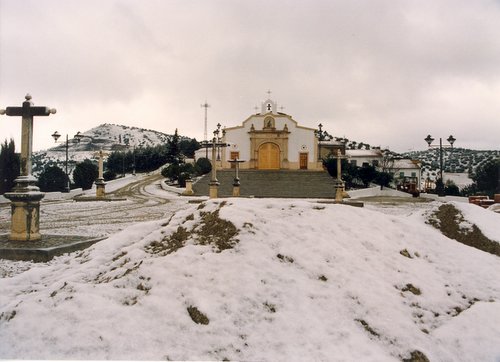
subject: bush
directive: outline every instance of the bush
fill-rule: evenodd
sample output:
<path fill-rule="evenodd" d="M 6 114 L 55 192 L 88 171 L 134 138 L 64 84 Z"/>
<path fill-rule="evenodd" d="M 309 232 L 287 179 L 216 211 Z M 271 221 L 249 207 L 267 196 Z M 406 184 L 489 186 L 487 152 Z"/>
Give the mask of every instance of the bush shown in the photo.
<path fill-rule="evenodd" d="M 110 170 L 108 170 L 103 173 L 103 177 L 105 181 L 108 181 L 116 179 L 117 175 L 114 171 Z"/>
<path fill-rule="evenodd" d="M 207 174 L 212 171 L 212 166 L 210 160 L 206 158 L 202 157 L 204 158 L 199 158 L 196 162 L 196 166 L 198 169 L 198 174 L 201 175 Z"/>
<path fill-rule="evenodd" d="M 93 186 L 92 185 L 98 176 L 98 166 L 91 162 L 91 161 L 87 159 L 82 162 L 77 163 L 73 172 L 73 177 L 74 183 L 76 187 L 80 187 L 84 190 L 89 189 Z"/>
<path fill-rule="evenodd" d="M 393 176 L 391 173 L 385 172 L 377 172 L 375 179 L 375 183 L 379 184 L 381 187 L 382 190 L 383 188 L 384 187 L 388 187 L 393 180 Z"/>
<path fill-rule="evenodd" d="M 38 185 L 41 191 L 46 192 L 51 192 L 64 191 L 68 184 L 68 177 L 62 169 L 57 166 L 47 166 L 40 174 L 38 180 Z"/>
<path fill-rule="evenodd" d="M 371 182 L 376 178 L 377 174 L 375 167 L 368 165 L 366 165 L 358 169 L 358 176 L 361 180 L 362 181 L 364 186 L 368 187 Z"/>
<path fill-rule="evenodd" d="M 449 180 L 447 181 L 446 182 L 446 186 L 445 184 L 444 191 L 445 195 L 458 196 L 460 196 L 460 191 L 458 187 L 453 181 Z"/>
<path fill-rule="evenodd" d="M 195 172 L 195 168 L 192 164 L 188 163 L 180 163 L 182 164 L 173 163 L 163 169 L 161 175 L 173 182 L 177 181 L 180 187 L 185 187 L 185 180 L 191 177 Z"/>

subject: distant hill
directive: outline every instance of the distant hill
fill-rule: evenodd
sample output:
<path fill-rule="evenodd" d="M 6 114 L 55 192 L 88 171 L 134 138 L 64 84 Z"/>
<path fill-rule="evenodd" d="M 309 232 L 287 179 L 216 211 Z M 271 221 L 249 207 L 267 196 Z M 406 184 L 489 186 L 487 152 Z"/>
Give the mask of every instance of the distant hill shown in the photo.
<path fill-rule="evenodd" d="M 161 145 L 166 143 L 170 135 L 161 132 L 135 127 L 105 123 L 91 129 L 82 133 L 83 137 L 78 144 L 74 139 L 69 139 L 68 150 L 68 166 L 70 173 L 76 162 L 94 158 L 94 154 L 101 149 L 108 152 L 120 150 L 126 151 L 130 149 L 142 147 Z M 59 141 L 58 145 L 50 149 L 34 153 L 33 158 L 33 170 L 34 174 L 41 172 L 46 165 L 53 163 L 64 169 L 66 157 L 66 149 L 65 140 L 62 135 Z"/>
<path fill-rule="evenodd" d="M 462 148 L 454 148 L 452 149 L 443 149 L 443 166 L 444 172 L 453 173 L 471 173 L 475 172 L 476 168 L 489 161 L 500 157 L 500 150 L 474 150 Z M 423 169 L 432 171 L 433 170 L 439 170 L 439 149 L 434 148 L 423 151 L 413 151 L 401 154 L 405 157 L 420 160 L 423 165 Z"/>

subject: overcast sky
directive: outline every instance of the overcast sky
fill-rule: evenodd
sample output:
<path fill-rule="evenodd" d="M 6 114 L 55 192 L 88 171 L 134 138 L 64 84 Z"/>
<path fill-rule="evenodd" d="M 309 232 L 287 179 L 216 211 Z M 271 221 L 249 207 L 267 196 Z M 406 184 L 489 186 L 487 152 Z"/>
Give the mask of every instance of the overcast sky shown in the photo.
<path fill-rule="evenodd" d="M 392 0 L 340 1 L 178 0 L 0 0 L 0 107 L 20 106 L 26 93 L 32 94 L 34 105 L 55 107 L 58 114 L 35 118 L 34 150 L 53 147 L 51 135 L 55 130 L 64 135 L 84 131 L 103 123 L 123 124 L 172 133 L 178 128 L 180 134 L 203 139 L 204 110 L 200 105 L 206 101 L 212 106 L 208 109 L 209 134 L 219 122 L 226 126 L 238 125 L 253 113 L 271 90 L 271 97 L 302 126 L 315 127 L 321 122 L 330 134 L 400 151 L 426 149 L 424 138 L 429 133 L 437 139 L 455 135 L 457 148 L 500 149 L 500 1 Z M 21 118 L 2 115 L 0 119 L 0 140 L 13 137 L 19 147 Z"/>

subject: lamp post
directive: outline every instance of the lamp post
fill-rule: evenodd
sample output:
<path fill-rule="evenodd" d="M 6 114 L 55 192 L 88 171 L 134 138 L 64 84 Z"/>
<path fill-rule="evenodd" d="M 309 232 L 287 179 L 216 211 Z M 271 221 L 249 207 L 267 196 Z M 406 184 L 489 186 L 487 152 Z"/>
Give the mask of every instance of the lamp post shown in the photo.
<path fill-rule="evenodd" d="M 64 192 L 70 192 L 70 183 L 68 169 L 68 161 L 69 143 L 68 134 L 66 134 L 65 149 L 65 173 L 67 177 Z M 74 142 L 79 143 L 84 136 L 79 132 L 76 132 L 78 133 L 74 135 Z M 56 131 L 51 135 L 54 138 L 55 142 L 56 144 L 61 135 Z"/>
<path fill-rule="evenodd" d="M 322 130 L 323 125 L 320 122 L 316 131 L 315 129 L 315 134 L 318 140 L 318 161 L 322 160 L 321 159 L 321 142 L 323 141 L 324 137 L 324 133 Z"/>
<path fill-rule="evenodd" d="M 434 145 L 431 143 L 435 140 L 430 134 L 424 139 L 427 143 L 429 148 L 439 148 L 439 152 L 440 174 L 440 182 L 439 189 L 437 183 L 436 184 L 437 191 L 439 196 L 444 196 L 444 192 L 443 171 L 443 148 L 451 148 L 452 151 L 453 149 L 453 145 L 456 140 L 452 135 L 449 136 L 447 140 L 450 145 L 443 145 L 442 142 L 442 138 L 439 138 L 439 145 Z"/>

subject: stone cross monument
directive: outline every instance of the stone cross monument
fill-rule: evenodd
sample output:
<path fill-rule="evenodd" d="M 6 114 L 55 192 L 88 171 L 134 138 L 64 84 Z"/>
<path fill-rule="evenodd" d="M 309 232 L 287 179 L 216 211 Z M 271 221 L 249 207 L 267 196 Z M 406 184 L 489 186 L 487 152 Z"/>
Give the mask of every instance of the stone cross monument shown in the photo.
<path fill-rule="evenodd" d="M 98 169 L 99 171 L 97 180 L 95 181 L 96 187 L 96 197 L 101 198 L 105 197 L 105 183 L 103 175 L 103 160 L 104 156 L 109 155 L 101 150 L 95 154 L 99 157 L 98 165 L 99 163 L 99 167 Z"/>
<path fill-rule="evenodd" d="M 240 195 L 240 187 L 239 168 L 239 164 L 245 162 L 244 160 L 234 159 L 233 160 L 229 160 L 228 162 L 235 165 L 235 175 L 233 183 L 233 191 L 232 196 L 235 197 L 239 197 Z"/>
<path fill-rule="evenodd" d="M 349 157 L 347 156 L 342 156 L 340 149 L 337 149 L 336 155 L 337 161 L 337 178 L 334 182 L 335 194 L 335 201 L 338 202 L 342 202 L 344 195 L 344 183 L 341 178 L 341 159 L 345 159 Z"/>
<path fill-rule="evenodd" d="M 47 107 L 35 107 L 31 99 L 31 95 L 27 94 L 21 107 L 7 107 L 6 110 L 0 110 L 0 114 L 5 114 L 8 116 L 22 116 L 21 161 L 21 172 L 19 177 L 15 181 L 16 184 L 11 192 L 4 195 L 7 198 L 11 200 L 11 232 L 8 240 L 19 241 L 36 241 L 40 239 L 39 224 L 40 201 L 44 195 L 35 184 L 37 180 L 32 174 L 32 164 L 31 160 L 33 139 L 33 116 L 48 116 L 56 113 L 56 109 L 51 109 Z"/>

